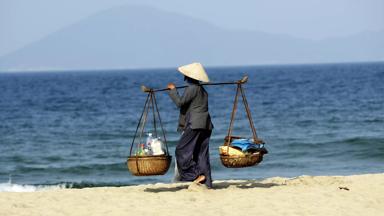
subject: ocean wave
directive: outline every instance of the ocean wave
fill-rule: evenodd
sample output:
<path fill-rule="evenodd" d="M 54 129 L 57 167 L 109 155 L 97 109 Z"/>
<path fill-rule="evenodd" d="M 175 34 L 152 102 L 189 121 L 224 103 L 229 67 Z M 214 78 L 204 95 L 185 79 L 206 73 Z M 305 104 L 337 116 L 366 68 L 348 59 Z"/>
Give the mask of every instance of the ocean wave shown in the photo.
<path fill-rule="evenodd" d="M 61 189 L 68 188 L 68 184 L 62 183 L 64 184 L 50 185 L 39 185 L 15 184 L 10 181 L 5 183 L 0 183 L 0 192 L 32 192 L 48 190 L 57 189 Z"/>
<path fill-rule="evenodd" d="M 84 188 L 103 187 L 115 187 L 130 186 L 139 184 L 145 182 L 151 182 L 157 180 L 153 178 L 145 178 L 147 179 L 143 179 L 135 184 L 136 183 L 118 182 L 90 182 L 86 181 L 74 182 L 62 182 L 54 184 L 45 184 L 47 185 L 41 184 L 37 185 L 23 184 L 19 184 L 13 183 L 10 181 L 4 183 L 0 183 L 0 192 L 33 192 L 50 190 L 65 189 L 80 189 Z"/>

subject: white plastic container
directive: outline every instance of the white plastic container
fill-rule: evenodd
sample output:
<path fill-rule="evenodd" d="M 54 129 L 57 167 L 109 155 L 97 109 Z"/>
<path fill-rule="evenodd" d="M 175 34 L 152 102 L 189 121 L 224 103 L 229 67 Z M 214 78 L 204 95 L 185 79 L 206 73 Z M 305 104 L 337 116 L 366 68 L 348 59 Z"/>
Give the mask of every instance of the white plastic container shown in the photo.
<path fill-rule="evenodd" d="M 165 153 L 165 147 L 163 141 L 159 138 L 154 138 L 156 139 L 152 139 L 151 148 L 152 146 L 152 151 L 153 155 L 164 155 Z"/>

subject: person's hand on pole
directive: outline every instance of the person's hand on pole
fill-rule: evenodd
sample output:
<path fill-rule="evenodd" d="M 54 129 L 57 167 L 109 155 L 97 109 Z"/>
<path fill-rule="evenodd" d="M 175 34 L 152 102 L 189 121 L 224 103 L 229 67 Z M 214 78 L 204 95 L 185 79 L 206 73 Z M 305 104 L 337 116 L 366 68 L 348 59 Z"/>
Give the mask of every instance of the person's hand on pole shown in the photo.
<path fill-rule="evenodd" d="M 168 83 L 167 88 L 171 90 L 176 88 L 174 84 L 172 83 Z"/>

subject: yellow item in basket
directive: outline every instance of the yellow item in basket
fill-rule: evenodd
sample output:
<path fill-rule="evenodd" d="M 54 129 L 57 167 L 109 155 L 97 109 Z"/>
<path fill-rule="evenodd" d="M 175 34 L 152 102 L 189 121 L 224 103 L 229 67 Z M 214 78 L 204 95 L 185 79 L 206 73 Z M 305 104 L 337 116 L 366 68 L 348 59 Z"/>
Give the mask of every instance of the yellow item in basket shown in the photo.
<path fill-rule="evenodd" d="M 219 149 L 220 154 L 223 155 L 237 155 L 242 156 L 245 154 L 242 151 L 232 147 L 228 146 L 220 146 Z"/>

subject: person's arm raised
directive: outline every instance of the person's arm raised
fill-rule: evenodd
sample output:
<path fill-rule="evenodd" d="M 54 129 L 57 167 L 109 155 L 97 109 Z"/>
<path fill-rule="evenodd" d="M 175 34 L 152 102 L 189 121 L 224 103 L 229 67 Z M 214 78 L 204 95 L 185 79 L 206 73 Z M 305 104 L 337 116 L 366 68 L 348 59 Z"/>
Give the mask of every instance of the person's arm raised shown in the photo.
<path fill-rule="evenodd" d="M 183 96 L 180 97 L 176 89 L 177 88 L 170 89 L 169 94 L 171 98 L 176 105 L 176 106 L 180 108 L 182 106 L 192 101 L 196 94 L 196 87 L 191 85 L 192 86 L 188 86 L 184 91 L 184 92 Z"/>

